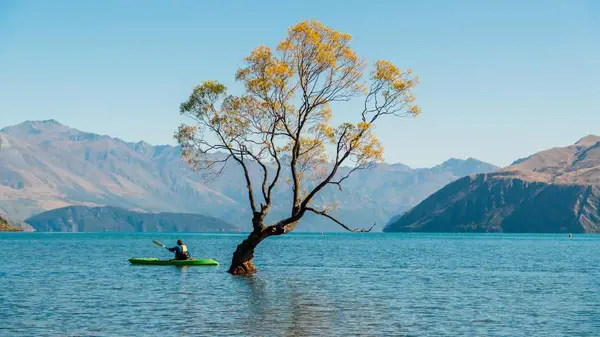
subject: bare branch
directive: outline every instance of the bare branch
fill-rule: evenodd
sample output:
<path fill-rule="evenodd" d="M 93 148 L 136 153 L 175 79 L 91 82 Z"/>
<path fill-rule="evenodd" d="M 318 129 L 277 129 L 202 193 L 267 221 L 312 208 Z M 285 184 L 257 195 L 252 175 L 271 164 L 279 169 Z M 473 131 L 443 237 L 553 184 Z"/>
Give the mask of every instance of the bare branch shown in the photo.
<path fill-rule="evenodd" d="M 274 143 L 275 139 L 275 133 L 272 133 L 270 141 L 269 146 L 269 151 L 274 159 L 277 165 L 275 176 L 272 181 L 268 187 L 266 197 L 267 206 L 271 206 L 271 197 L 272 191 L 278 180 L 280 176 L 281 168 L 281 163 L 279 159 L 278 152 Z M 277 129 L 277 121 L 274 125 L 274 129 Z"/>
<path fill-rule="evenodd" d="M 257 208 L 255 202 L 253 193 L 253 189 L 249 173 L 249 171 L 243 159 L 243 156 L 242 155 L 240 160 L 236 157 L 233 158 L 242 166 L 244 173 L 245 178 L 247 185 L 248 194 L 251 208 L 254 214 L 257 212 Z"/>
<path fill-rule="evenodd" d="M 329 181 L 328 184 L 337 185 L 340 191 L 342 191 L 342 182 L 350 177 L 355 171 L 371 168 L 373 166 L 369 165 L 367 166 L 356 166 L 352 168 L 349 172 L 336 181 Z"/>
<path fill-rule="evenodd" d="M 308 204 L 315 195 L 325 186 L 331 181 L 337 172 L 338 169 L 343 163 L 350 155 L 353 149 L 352 142 L 351 142 L 348 150 L 343 154 L 341 158 L 339 156 L 342 137 L 339 138 L 338 145 L 338 150 L 336 154 L 336 160 L 330 173 L 327 177 L 310 192 L 308 194 L 301 203 L 301 208 L 305 209 Z M 361 137 L 362 133 L 361 131 L 357 137 Z M 345 127 L 344 134 L 345 134 L 347 130 Z"/>
<path fill-rule="evenodd" d="M 332 216 L 328 214 L 324 211 L 320 211 L 310 207 L 307 207 L 306 210 L 325 217 L 328 218 L 344 228 L 345 229 L 351 232 L 369 232 L 373 229 L 376 224 L 375 222 L 370 228 L 357 229 L 351 228 L 350 228 L 340 221 L 336 219 Z"/>

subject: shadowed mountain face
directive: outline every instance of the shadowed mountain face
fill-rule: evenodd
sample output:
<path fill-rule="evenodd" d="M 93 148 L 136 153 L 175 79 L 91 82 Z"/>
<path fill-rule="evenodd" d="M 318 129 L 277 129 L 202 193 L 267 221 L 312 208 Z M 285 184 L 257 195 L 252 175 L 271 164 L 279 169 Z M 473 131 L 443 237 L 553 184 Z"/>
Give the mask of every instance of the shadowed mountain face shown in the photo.
<path fill-rule="evenodd" d="M 179 147 L 165 146 L 152 146 L 144 142 L 130 143 L 118 139 L 72 129 L 53 120 L 34 122 L 26 122 L 0 130 L 0 209 L 14 219 L 24 219 L 43 211 L 73 205 L 98 206 L 110 205 L 129 209 L 153 212 L 199 213 L 220 217 L 244 229 L 250 229 L 248 197 L 241 169 L 233 163 L 228 164 L 221 177 L 213 181 L 206 181 L 181 161 Z M 393 215 L 404 211 L 448 183 L 467 174 L 493 171 L 497 167 L 472 159 L 464 160 L 452 159 L 431 169 L 413 169 L 401 164 L 382 164 L 371 170 L 359 171 L 345 182 L 341 193 L 336 186 L 325 189 L 314 201 L 315 206 L 338 201 L 340 205 L 334 215 L 351 226 L 358 227 L 368 226 L 375 222 L 382 225 Z M 282 182 L 274 192 L 275 204 L 267 221 L 274 221 L 289 214 L 290 187 Z M 304 218 L 298 230 L 323 231 L 342 230 L 328 219 L 311 214 Z M 250 165 L 251 175 L 255 184 L 259 184 L 261 172 L 257 166 Z M 286 170 L 283 179 L 290 175 Z"/>
<path fill-rule="evenodd" d="M 238 228 L 233 225 L 215 217 L 194 214 L 172 213 L 146 213 L 136 212 L 116 207 L 107 206 L 103 207 L 71 206 L 45 212 L 29 218 L 25 222 L 33 227 L 36 231 L 43 232 L 197 232 L 234 231 Z"/>
<path fill-rule="evenodd" d="M 516 161 L 510 166 L 492 173 L 467 176 L 449 184 L 394 221 L 390 222 L 384 231 L 464 232 L 522 232 L 545 233 L 600 233 L 600 136 L 587 136 L 571 146 L 546 150 Z"/>

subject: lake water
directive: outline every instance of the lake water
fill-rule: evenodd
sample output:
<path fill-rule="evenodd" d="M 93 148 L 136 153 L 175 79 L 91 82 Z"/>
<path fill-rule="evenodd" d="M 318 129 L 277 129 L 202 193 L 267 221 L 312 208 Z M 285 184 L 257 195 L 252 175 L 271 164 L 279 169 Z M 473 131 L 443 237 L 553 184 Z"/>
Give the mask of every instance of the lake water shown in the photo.
<path fill-rule="evenodd" d="M 565 235 L 460 235 L 359 233 L 329 234 L 293 234 L 266 240 L 259 248 L 255 261 L 260 273 L 252 277 L 234 277 L 226 273 L 234 247 L 246 236 L 235 234 L 210 234 L 0 233 L 0 336 L 417 336 L 600 336 L 600 236 L 576 235 L 571 240 Z M 194 257 L 216 258 L 222 265 L 215 267 L 133 266 L 126 260 L 130 257 L 170 257 L 171 253 L 152 244 L 153 238 L 172 247 L 178 237 L 184 239 Z"/>

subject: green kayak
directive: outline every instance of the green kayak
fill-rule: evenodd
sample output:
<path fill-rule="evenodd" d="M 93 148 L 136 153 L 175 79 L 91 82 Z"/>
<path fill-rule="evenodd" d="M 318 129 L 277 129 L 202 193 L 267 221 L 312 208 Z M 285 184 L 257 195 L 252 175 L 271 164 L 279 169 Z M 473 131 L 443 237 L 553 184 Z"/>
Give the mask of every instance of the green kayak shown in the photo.
<path fill-rule="evenodd" d="M 131 264 L 150 265 L 174 265 L 178 266 L 189 265 L 204 265 L 208 266 L 213 265 L 220 265 L 215 259 L 202 259 L 180 260 L 161 260 L 157 258 L 131 258 L 129 260 Z"/>

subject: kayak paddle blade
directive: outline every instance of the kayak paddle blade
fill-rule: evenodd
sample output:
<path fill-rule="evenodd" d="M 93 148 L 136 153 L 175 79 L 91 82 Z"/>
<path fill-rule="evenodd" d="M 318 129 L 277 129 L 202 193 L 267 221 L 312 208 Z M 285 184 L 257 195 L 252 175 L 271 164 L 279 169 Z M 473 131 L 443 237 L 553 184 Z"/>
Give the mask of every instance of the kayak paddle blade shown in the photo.
<path fill-rule="evenodd" d="M 159 242 L 155 240 L 152 240 L 152 242 L 158 246 L 165 248 L 166 248 L 166 246 Z"/>

